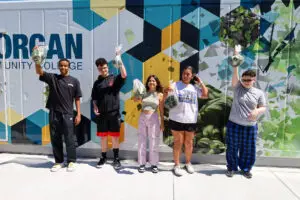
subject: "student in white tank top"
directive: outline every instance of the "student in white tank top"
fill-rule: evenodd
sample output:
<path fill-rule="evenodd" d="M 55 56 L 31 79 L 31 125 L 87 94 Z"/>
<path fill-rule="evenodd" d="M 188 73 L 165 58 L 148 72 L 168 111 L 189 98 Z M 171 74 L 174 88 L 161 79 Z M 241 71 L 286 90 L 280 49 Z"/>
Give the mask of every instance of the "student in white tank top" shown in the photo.
<path fill-rule="evenodd" d="M 183 143 L 185 146 L 185 150 L 186 162 L 185 167 L 188 173 L 193 173 L 194 170 L 190 162 L 191 160 L 193 148 L 193 140 L 196 128 L 197 117 L 198 113 L 198 98 L 208 98 L 208 89 L 204 84 L 199 77 L 193 75 L 193 67 L 188 66 L 183 69 L 181 81 L 175 83 L 164 91 L 164 97 L 166 98 L 168 92 L 173 91 L 178 98 L 178 104 L 173 108 L 169 109 L 169 126 L 173 135 L 174 139 L 173 153 L 175 165 L 174 168 L 174 174 L 178 176 L 184 175 L 180 167 L 180 162 L 179 160 Z M 196 85 L 189 84 L 194 77 L 195 79 Z"/>
<path fill-rule="evenodd" d="M 147 146 L 147 140 L 149 137 L 149 162 L 151 165 L 151 170 L 154 174 L 158 172 L 158 167 L 157 167 L 159 159 L 159 145 L 161 132 L 164 130 L 164 109 L 163 98 L 162 87 L 159 80 L 157 76 L 151 74 L 147 79 L 145 84 L 146 92 L 141 99 L 133 98 L 135 102 L 136 101 L 140 101 L 142 105 L 142 112 L 139 119 L 138 128 L 138 158 L 139 166 L 138 170 L 141 174 L 145 171 Z M 159 109 L 159 114 L 157 113 Z"/>

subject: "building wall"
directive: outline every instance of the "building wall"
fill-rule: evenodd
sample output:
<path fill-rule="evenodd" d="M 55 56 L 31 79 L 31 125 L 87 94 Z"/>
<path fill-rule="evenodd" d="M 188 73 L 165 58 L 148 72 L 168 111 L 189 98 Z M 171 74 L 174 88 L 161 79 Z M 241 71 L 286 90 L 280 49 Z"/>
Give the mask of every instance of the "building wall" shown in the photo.
<path fill-rule="evenodd" d="M 75 0 L 50 2 L 20 1 L 16 2 L 0 1 L 0 144 L 21 144 L 50 146 L 48 118 L 48 110 L 44 108 L 47 97 L 47 86 L 38 80 L 30 54 L 35 41 L 42 40 L 41 44 L 49 45 L 48 57 L 43 67 L 48 72 L 58 73 L 57 62 L 60 58 L 67 57 L 71 62 L 71 75 L 79 79 L 83 93 L 81 102 L 82 110 L 82 122 L 76 129 L 78 148 L 89 148 L 96 145 L 98 149 L 100 139 L 95 136 L 96 126 L 91 109 L 90 97 L 92 86 L 98 75 L 94 62 L 99 56 L 109 60 L 110 72 L 117 75 L 118 71 L 112 64 L 116 45 L 123 44 L 122 57 L 128 73 L 126 84 L 121 90 L 121 111 L 122 121 L 121 136 L 122 148 L 137 149 L 137 134 L 138 118 L 140 113 L 138 104 L 130 100 L 133 80 L 139 78 L 143 83 L 149 74 L 156 74 L 166 87 L 170 80 L 179 81 L 181 69 L 188 65 L 193 67 L 209 89 L 210 95 L 208 100 L 200 100 L 198 123 L 198 129 L 195 140 L 195 152 L 209 154 L 222 154 L 225 149 L 224 141 L 226 132 L 225 126 L 227 122 L 232 100 L 231 76 L 232 70 L 227 58 L 233 54 L 233 48 L 221 41 L 219 35 L 221 18 L 229 15 L 241 7 L 249 9 L 259 20 L 259 36 L 248 45 L 242 52 L 246 60 L 240 68 L 240 72 L 250 68 L 256 70 L 258 75 L 256 86 L 264 91 L 268 101 L 268 111 L 259 119 L 259 132 L 257 144 L 257 154 L 263 156 L 300 157 L 300 39 L 299 25 L 300 19 L 299 0 L 284 1 L 278 0 L 259 1 L 249 0 L 203 0 L 118 0 L 103 1 L 97 0 Z M 162 147 L 171 152 L 172 138 L 167 126 L 162 138 Z"/>

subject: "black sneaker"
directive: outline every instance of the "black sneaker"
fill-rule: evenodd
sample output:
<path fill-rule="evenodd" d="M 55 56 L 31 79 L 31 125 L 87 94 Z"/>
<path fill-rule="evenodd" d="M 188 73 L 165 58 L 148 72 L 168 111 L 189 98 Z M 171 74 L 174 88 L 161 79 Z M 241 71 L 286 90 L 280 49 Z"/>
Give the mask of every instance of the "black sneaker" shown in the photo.
<path fill-rule="evenodd" d="M 241 174 L 248 179 L 251 179 L 252 177 L 252 173 L 248 171 L 241 171 Z"/>
<path fill-rule="evenodd" d="M 119 158 L 115 158 L 113 162 L 113 166 L 115 170 L 118 170 L 122 167 L 120 162 Z"/>
<path fill-rule="evenodd" d="M 145 165 L 140 165 L 138 169 L 139 174 L 140 173 L 144 173 L 146 169 L 145 170 Z"/>
<path fill-rule="evenodd" d="M 158 173 L 158 171 L 159 171 L 157 166 L 153 166 L 151 167 L 152 169 L 152 173 Z"/>
<path fill-rule="evenodd" d="M 226 174 L 226 176 L 231 178 L 232 176 L 233 178 L 234 173 L 235 172 L 231 170 L 227 170 L 225 174 Z"/>
<path fill-rule="evenodd" d="M 102 166 L 106 163 L 107 159 L 108 158 L 100 158 L 99 162 L 98 162 L 96 167 L 98 168 L 102 168 L 100 167 Z"/>

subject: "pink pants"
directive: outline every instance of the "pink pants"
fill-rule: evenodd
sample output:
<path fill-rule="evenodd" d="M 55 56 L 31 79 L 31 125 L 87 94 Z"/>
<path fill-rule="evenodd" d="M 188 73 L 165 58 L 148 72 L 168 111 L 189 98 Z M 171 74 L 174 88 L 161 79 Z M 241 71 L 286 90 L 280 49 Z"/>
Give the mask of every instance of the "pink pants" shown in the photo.
<path fill-rule="evenodd" d="M 139 133 L 138 138 L 138 159 L 139 165 L 146 165 L 147 145 L 147 138 L 149 138 L 149 161 L 151 165 L 157 165 L 159 160 L 159 153 L 160 131 L 160 125 L 159 118 L 157 112 L 150 114 L 141 113 L 139 120 L 138 133 Z"/>

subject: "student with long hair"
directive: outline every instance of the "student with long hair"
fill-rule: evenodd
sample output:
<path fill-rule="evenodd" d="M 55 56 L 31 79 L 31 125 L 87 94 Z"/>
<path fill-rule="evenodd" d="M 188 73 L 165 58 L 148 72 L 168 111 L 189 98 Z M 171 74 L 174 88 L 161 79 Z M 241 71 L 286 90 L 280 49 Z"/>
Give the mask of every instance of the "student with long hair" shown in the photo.
<path fill-rule="evenodd" d="M 138 159 L 139 167 L 138 171 L 141 173 L 145 172 L 146 159 L 147 145 L 147 139 L 149 139 L 149 162 L 151 165 L 151 169 L 153 173 L 157 173 L 158 169 L 157 165 L 159 160 L 159 146 L 161 131 L 165 130 L 164 129 L 164 111 L 162 87 L 160 81 L 156 75 L 150 75 L 147 79 L 145 84 L 146 92 L 141 98 L 134 98 L 135 101 L 141 101 L 142 107 L 142 112 L 139 119 L 138 130 L 139 135 L 138 136 Z M 159 118 L 158 110 L 160 114 Z"/>
<path fill-rule="evenodd" d="M 168 92 L 173 91 L 174 95 L 179 99 L 177 105 L 169 110 L 169 126 L 171 130 L 172 134 L 174 138 L 173 155 L 175 164 L 173 169 L 176 176 L 183 176 L 183 171 L 180 166 L 180 160 L 181 150 L 184 143 L 185 156 L 186 160 L 185 167 L 188 173 L 193 173 L 194 169 L 191 164 L 191 160 L 193 149 L 193 140 L 195 133 L 196 129 L 196 125 L 198 113 L 198 98 L 208 98 L 208 90 L 207 88 L 198 76 L 193 76 L 193 68 L 190 66 L 185 66 L 182 72 L 181 80 L 174 83 L 164 91 L 164 96 L 167 96 Z M 193 79 L 196 84 L 194 85 L 190 83 Z"/>

